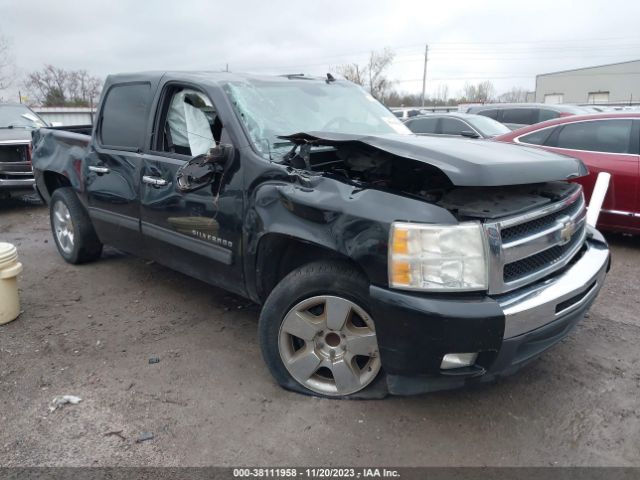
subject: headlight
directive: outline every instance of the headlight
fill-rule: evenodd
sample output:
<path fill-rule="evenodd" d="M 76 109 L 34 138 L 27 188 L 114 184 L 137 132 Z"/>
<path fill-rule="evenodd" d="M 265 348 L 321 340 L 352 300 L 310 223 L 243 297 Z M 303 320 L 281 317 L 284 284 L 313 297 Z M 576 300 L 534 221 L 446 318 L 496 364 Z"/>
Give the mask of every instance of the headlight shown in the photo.
<path fill-rule="evenodd" d="M 397 222 L 392 224 L 389 245 L 389 285 L 394 288 L 429 291 L 463 291 L 486 290 L 488 282 L 486 252 L 483 232 L 480 223 L 470 222 L 453 225 L 429 225 Z"/>

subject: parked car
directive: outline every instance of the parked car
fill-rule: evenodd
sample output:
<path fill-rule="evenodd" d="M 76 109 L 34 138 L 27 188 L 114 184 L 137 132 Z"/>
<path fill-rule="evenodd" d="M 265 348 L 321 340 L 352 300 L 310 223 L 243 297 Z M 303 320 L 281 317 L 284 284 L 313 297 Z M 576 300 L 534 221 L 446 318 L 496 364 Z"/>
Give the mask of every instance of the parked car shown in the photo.
<path fill-rule="evenodd" d="M 0 195 L 6 195 L 13 193 L 33 192 L 34 180 L 31 167 L 31 130 L 48 125 L 45 121 L 25 105 L 17 104 L 0 104 Z"/>
<path fill-rule="evenodd" d="M 415 136 L 381 104 L 348 81 L 307 77 L 264 77 L 224 73 L 190 73 L 168 72 L 108 76 L 92 136 L 56 129 L 41 129 L 33 132 L 33 161 L 38 191 L 49 204 L 53 236 L 61 257 L 73 264 L 99 259 L 103 243 L 142 256 L 248 298 L 260 305 L 259 336 L 263 357 L 273 376 L 285 388 L 309 394 L 337 397 L 419 393 L 486 381 L 511 373 L 565 337 L 589 308 L 605 280 L 610 255 L 604 237 L 585 223 L 585 205 L 581 186 L 563 180 L 588 173 L 580 160 L 543 151 L 493 142 L 477 142 Z"/>
<path fill-rule="evenodd" d="M 425 113 L 425 111 L 419 108 L 415 107 L 401 107 L 397 108 L 390 108 L 391 112 L 398 118 L 403 120 L 417 116 Z"/>
<path fill-rule="evenodd" d="M 604 171 L 612 175 L 610 184 L 601 212 L 598 225 L 601 229 L 640 234 L 640 200 L 639 196 L 640 155 L 639 147 L 640 137 L 640 112 L 635 113 L 607 113 L 566 117 L 527 127 L 495 138 L 497 141 L 539 146 L 550 151 L 570 155 L 583 161 L 591 173 L 574 181 L 583 186 L 586 197 L 590 198 L 598 173 Z"/>
<path fill-rule="evenodd" d="M 450 136 L 457 137 L 480 138 L 491 138 L 511 131 L 508 127 L 488 117 L 479 115 L 451 112 L 453 113 L 440 113 L 424 115 L 411 118 L 405 121 L 405 125 L 413 132 L 420 135 Z"/>
<path fill-rule="evenodd" d="M 513 130 L 541 122 L 570 115 L 588 114 L 590 112 L 581 107 L 570 105 L 526 103 L 513 104 L 503 103 L 489 104 L 471 106 L 466 112 L 486 116 L 502 123 Z"/>

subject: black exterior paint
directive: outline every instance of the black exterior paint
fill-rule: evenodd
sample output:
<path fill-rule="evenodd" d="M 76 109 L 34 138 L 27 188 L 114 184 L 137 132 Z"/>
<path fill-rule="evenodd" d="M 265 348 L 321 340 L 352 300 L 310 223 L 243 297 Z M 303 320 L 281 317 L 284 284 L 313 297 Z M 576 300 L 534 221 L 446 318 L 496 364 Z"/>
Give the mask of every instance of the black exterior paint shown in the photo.
<path fill-rule="evenodd" d="M 426 163 L 441 170 L 455 186 L 501 186 L 538 183 L 579 177 L 589 174 L 581 160 L 571 157 L 563 156 L 540 149 L 531 147 L 512 149 L 513 145 L 495 142 L 466 139 L 429 137 L 414 135 L 373 135 L 367 136 L 328 132 L 308 132 L 281 137 L 300 144 L 327 145 L 336 146 L 354 144 L 366 145 L 399 157 Z"/>
<path fill-rule="evenodd" d="M 272 237 L 295 240 L 352 262 L 368 275 L 383 365 L 389 374 L 437 374 L 444 352 L 484 351 L 486 360 L 495 358 L 502 342 L 505 321 L 495 301 L 481 294 L 471 296 L 411 294 L 387 290 L 387 252 L 390 224 L 395 221 L 447 224 L 459 222 L 449 210 L 424 200 L 371 187 L 365 189 L 326 175 L 296 169 L 268 160 L 254 150 L 221 85 L 236 76 L 226 73 L 168 73 L 109 76 L 103 92 L 116 84 L 145 81 L 151 84 L 151 100 L 144 137 L 138 149 L 123 150 L 99 145 L 100 113 L 91 138 L 83 134 L 50 129 L 34 132 L 34 168 L 38 190 L 48 201 L 51 187 L 50 175 L 58 175 L 74 188 L 88 210 L 102 241 L 244 296 L 260 304 L 264 299 L 264 267 L 260 246 Z M 179 192 L 174 182 L 177 169 L 189 160 L 184 156 L 154 151 L 159 120 L 156 111 L 165 90 L 176 85 L 198 89 L 210 97 L 224 126 L 224 139 L 234 147 L 234 155 L 221 181 L 220 196 L 216 203 L 213 185 L 188 193 Z M 495 143 L 483 145 L 481 153 L 469 160 L 467 155 L 480 143 L 450 140 L 457 150 L 447 153 L 448 145 L 436 140 L 437 150 L 425 147 L 433 140 L 410 136 L 404 145 L 396 135 L 389 139 L 376 137 L 354 138 L 347 135 L 323 135 L 321 143 L 361 142 L 396 155 L 423 161 L 439 168 L 457 185 L 507 185 L 523 178 L 525 167 L 535 181 L 556 180 L 583 173 L 583 164 L 565 157 L 529 152 L 524 163 L 506 159 L 524 154 L 522 148 Z M 168 185 L 156 187 L 141 182 L 144 175 L 163 178 Z M 210 237 L 194 237 L 188 229 L 194 225 L 212 232 Z M 320 135 L 294 135 L 300 143 L 319 140 Z M 536 154 L 552 168 L 530 167 Z M 90 171 L 89 166 L 107 166 L 111 172 L 102 174 Z M 489 162 L 492 150 L 502 159 Z"/>

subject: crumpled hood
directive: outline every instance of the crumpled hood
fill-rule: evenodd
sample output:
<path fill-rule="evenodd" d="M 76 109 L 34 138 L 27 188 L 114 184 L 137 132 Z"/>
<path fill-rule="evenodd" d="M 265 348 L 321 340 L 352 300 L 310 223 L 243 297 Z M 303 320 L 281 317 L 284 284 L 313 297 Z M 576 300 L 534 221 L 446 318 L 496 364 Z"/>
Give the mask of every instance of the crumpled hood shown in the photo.
<path fill-rule="evenodd" d="M 5 128 L 0 128 L 0 145 L 4 144 L 21 143 L 27 143 L 31 141 L 31 134 L 32 130 L 28 129 L 20 128 L 13 128 L 9 129 Z"/>
<path fill-rule="evenodd" d="M 338 147 L 342 145 L 355 144 L 365 145 L 401 157 L 426 163 L 441 170 L 455 186 L 497 186 L 527 184 L 570 179 L 587 175 L 589 171 L 579 159 L 550 152 L 540 148 L 528 147 L 485 140 L 454 138 L 441 138 L 424 136 L 395 134 L 377 135 L 359 135 L 329 132 L 309 132 L 280 137 L 298 144 L 327 145 Z"/>

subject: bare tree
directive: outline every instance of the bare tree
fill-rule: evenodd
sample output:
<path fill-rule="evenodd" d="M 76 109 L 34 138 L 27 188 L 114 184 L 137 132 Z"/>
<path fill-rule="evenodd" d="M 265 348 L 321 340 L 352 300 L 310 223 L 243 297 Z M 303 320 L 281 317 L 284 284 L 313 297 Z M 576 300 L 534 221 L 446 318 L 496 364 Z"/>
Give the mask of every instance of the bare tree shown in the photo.
<path fill-rule="evenodd" d="M 434 100 L 439 104 L 446 104 L 449 97 L 449 90 L 448 85 L 444 84 L 440 84 L 436 89 L 434 96 Z"/>
<path fill-rule="evenodd" d="M 499 102 L 516 103 L 523 103 L 527 101 L 527 90 L 523 88 L 519 87 L 513 87 L 498 97 Z"/>
<path fill-rule="evenodd" d="M 15 66 L 13 58 L 11 54 L 11 41 L 6 37 L 0 34 L 0 90 L 8 88 L 15 78 Z"/>
<path fill-rule="evenodd" d="M 468 82 L 463 87 L 461 100 L 465 102 L 474 102 L 485 103 L 493 100 L 495 96 L 495 88 L 490 81 L 485 81 L 474 85 Z"/>
<path fill-rule="evenodd" d="M 336 67 L 335 71 L 341 75 L 346 79 L 361 86 L 365 86 L 365 79 L 362 73 L 363 73 L 360 66 L 356 64 L 343 64 Z"/>
<path fill-rule="evenodd" d="M 85 70 L 74 71 L 69 72 L 68 83 L 68 87 L 72 102 L 93 105 L 99 96 L 101 89 L 102 82 L 99 78 L 92 76 Z"/>
<path fill-rule="evenodd" d="M 90 106 L 97 101 L 101 87 L 101 80 L 92 76 L 85 70 L 69 71 L 50 65 L 46 65 L 43 69 L 27 75 L 25 85 L 31 95 L 36 101 L 45 106 Z"/>
<path fill-rule="evenodd" d="M 371 52 L 368 65 L 369 89 L 372 96 L 381 101 L 383 100 L 391 87 L 393 82 L 386 77 L 386 72 L 393 62 L 395 55 L 391 49 L 387 48 L 380 52 Z"/>
<path fill-rule="evenodd" d="M 390 92 L 393 82 L 386 75 L 388 68 L 392 65 L 395 54 L 391 49 L 387 48 L 378 52 L 372 51 L 369 57 L 367 64 L 363 66 L 356 64 L 345 64 L 335 67 L 335 72 L 343 76 L 347 79 L 368 89 L 372 96 L 379 100 L 383 101 Z"/>

